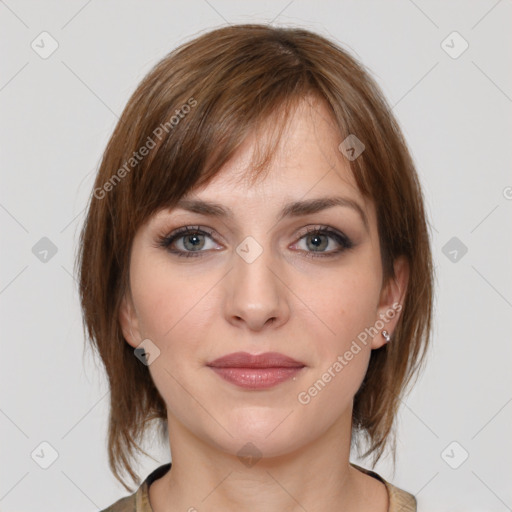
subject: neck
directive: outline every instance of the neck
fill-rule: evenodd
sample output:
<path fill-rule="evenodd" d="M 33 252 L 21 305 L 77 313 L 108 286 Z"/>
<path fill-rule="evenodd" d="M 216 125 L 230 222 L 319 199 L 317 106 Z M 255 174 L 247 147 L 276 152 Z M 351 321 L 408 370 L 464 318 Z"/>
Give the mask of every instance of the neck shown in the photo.
<path fill-rule="evenodd" d="M 150 500 L 154 512 L 172 512 L 176 510 L 194 510 L 253 511 L 257 509 L 272 512 L 299 512 L 332 509 L 335 503 L 338 510 L 387 511 L 387 494 L 383 484 L 351 467 L 349 463 L 350 448 L 351 418 L 343 418 L 312 443 L 281 455 L 261 458 L 249 448 L 249 457 L 239 457 L 236 452 L 228 453 L 198 438 L 170 415 L 168 419 L 173 468 L 163 477 L 155 481 L 150 488 Z"/>

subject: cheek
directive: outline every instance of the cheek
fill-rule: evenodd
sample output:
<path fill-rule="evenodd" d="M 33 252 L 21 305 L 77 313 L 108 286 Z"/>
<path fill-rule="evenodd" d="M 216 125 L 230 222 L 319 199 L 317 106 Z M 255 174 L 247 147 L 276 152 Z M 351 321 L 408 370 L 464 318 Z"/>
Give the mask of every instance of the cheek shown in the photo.
<path fill-rule="evenodd" d="M 212 302 L 213 294 L 208 292 L 219 279 L 207 273 L 201 274 L 200 278 L 194 278 L 186 273 L 170 269 L 167 263 L 154 260 L 151 265 L 134 265 L 132 277 L 132 288 L 141 334 L 157 345 L 166 361 L 172 362 L 179 359 L 178 355 L 188 353 L 192 359 L 201 353 L 199 349 L 207 337 L 208 326 L 212 325 L 214 310 Z"/>
<path fill-rule="evenodd" d="M 133 295 L 139 321 L 139 326 L 144 335 L 149 338 L 153 337 L 161 341 L 167 334 L 171 332 L 174 326 L 185 314 L 187 309 L 191 309 L 194 298 L 194 291 L 191 285 L 186 283 L 180 274 L 176 272 L 170 272 L 166 265 L 155 259 L 146 258 L 146 264 L 142 263 L 143 258 L 134 259 L 131 270 Z"/>
<path fill-rule="evenodd" d="M 318 330 L 323 323 L 322 339 L 330 340 L 323 344 L 323 351 L 328 353 L 332 356 L 333 352 L 343 351 L 359 333 L 370 327 L 376 321 L 380 290 L 380 276 L 371 265 L 345 267 L 339 271 L 326 274 L 315 278 L 314 288 L 311 281 L 305 282 L 303 286 L 296 294 L 302 297 L 307 297 L 307 303 L 321 322 L 316 325 Z"/>
<path fill-rule="evenodd" d="M 326 420 L 333 421 L 341 411 L 349 407 L 366 374 L 371 352 L 370 337 L 367 331 L 375 322 L 380 288 L 379 284 L 380 276 L 375 272 L 371 272 L 370 267 L 360 269 L 353 267 L 349 270 L 332 274 L 322 293 L 310 295 L 314 309 L 326 328 L 322 328 L 323 335 L 319 336 L 319 330 L 309 333 L 311 339 L 317 340 L 314 346 L 316 356 L 315 363 L 311 373 L 297 395 L 297 400 L 308 413 L 323 415 Z"/>
<path fill-rule="evenodd" d="M 153 261 L 153 265 L 134 267 L 132 281 L 133 295 L 139 321 L 139 328 L 143 337 L 149 339 L 158 347 L 160 354 L 149 367 L 152 378 L 169 408 L 172 403 L 171 410 L 184 411 L 190 409 L 190 396 L 183 392 L 183 386 L 192 391 L 193 387 L 189 381 L 191 374 L 196 378 L 195 370 L 202 368 L 203 363 L 199 356 L 204 353 L 204 343 L 208 336 L 208 326 L 212 324 L 208 317 L 212 308 L 208 308 L 209 298 L 205 291 L 211 288 L 210 280 L 207 275 L 199 279 L 190 279 L 183 273 L 170 270 L 168 265 Z"/>

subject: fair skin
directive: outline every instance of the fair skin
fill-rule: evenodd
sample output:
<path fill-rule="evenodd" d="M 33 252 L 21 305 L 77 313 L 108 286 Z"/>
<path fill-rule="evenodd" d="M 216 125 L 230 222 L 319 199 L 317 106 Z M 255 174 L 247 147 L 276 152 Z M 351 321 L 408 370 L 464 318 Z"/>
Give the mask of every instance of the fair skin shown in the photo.
<path fill-rule="evenodd" d="M 407 266 L 399 259 L 395 265 L 396 279 L 384 283 L 374 203 L 360 194 L 347 162 L 337 149 L 341 140 L 324 104 L 310 97 L 293 113 L 265 177 L 251 186 L 243 179 L 265 131 L 251 135 L 210 183 L 194 191 L 186 198 L 220 203 L 233 214 L 223 218 L 178 209 L 158 211 L 137 233 L 133 243 L 130 266 L 130 296 L 125 297 L 120 316 L 124 337 L 135 348 L 146 338 L 157 346 L 161 354 L 147 367 L 167 407 L 173 469 L 150 486 L 149 497 L 154 512 L 187 511 L 193 507 L 201 511 L 255 511 L 280 512 L 340 510 L 383 512 L 389 507 L 385 485 L 349 465 L 353 397 L 364 379 L 371 352 L 386 343 L 381 334 L 368 338 L 367 344 L 306 404 L 298 402 L 298 394 L 309 389 L 366 328 L 372 327 L 396 303 L 402 304 L 407 282 Z M 252 353 L 279 352 L 302 362 L 306 366 L 293 378 L 265 390 L 246 390 L 219 377 L 206 363 L 226 354 L 241 351 Z M 279 217 L 285 203 L 335 196 L 346 198 L 345 204 L 298 216 Z M 168 249 L 157 245 L 158 239 L 185 225 L 214 233 L 180 236 Z M 250 235 L 263 250 L 250 264 L 236 252 L 237 246 Z M 248 467 L 236 454 L 250 441 L 263 457 Z M 348 248 L 329 233 L 306 233 L 326 226 L 350 239 Z M 399 316 L 397 312 L 383 327 L 392 334 Z M 182 258 L 169 250 L 198 254 Z"/>

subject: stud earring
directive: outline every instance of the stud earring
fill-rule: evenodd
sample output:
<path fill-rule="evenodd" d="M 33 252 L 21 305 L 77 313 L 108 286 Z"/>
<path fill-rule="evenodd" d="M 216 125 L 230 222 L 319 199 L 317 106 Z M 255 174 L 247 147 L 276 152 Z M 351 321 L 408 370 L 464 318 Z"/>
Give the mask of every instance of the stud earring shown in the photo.
<path fill-rule="evenodd" d="M 381 334 L 383 334 L 382 335 L 386 341 L 386 343 L 390 342 L 391 338 L 391 335 L 385 330 L 383 330 Z"/>

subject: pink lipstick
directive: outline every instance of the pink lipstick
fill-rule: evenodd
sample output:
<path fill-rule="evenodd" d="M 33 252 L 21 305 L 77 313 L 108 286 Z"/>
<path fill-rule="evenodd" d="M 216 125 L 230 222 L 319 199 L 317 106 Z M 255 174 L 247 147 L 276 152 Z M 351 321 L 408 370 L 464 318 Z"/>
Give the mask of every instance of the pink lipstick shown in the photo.
<path fill-rule="evenodd" d="M 207 364 L 207 366 L 212 368 L 218 375 L 227 381 L 241 387 L 249 389 L 263 389 L 272 387 L 293 377 L 305 366 L 305 364 L 277 352 L 271 352 L 255 355 L 244 352 L 236 352 L 217 359 Z"/>

